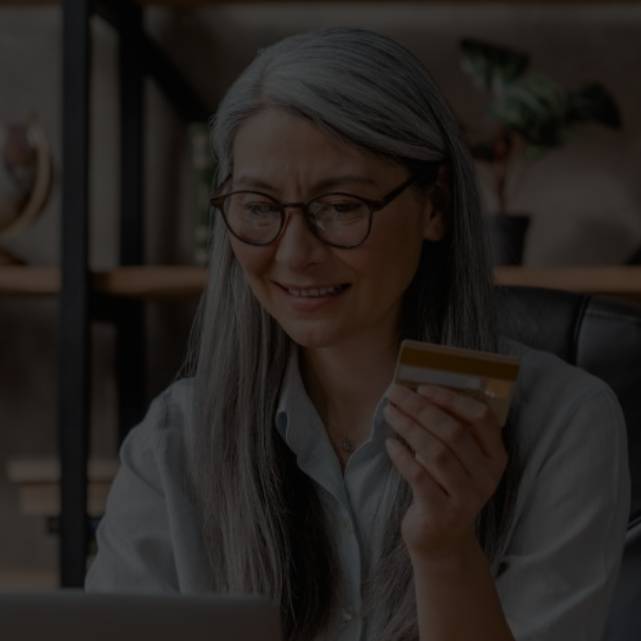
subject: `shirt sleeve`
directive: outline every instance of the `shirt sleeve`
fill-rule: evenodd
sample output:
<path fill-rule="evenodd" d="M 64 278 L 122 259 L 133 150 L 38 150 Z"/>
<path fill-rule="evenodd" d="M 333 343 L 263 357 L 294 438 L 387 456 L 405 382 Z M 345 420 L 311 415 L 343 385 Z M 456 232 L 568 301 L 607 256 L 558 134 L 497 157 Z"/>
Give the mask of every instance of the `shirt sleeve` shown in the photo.
<path fill-rule="evenodd" d="M 110 489 L 105 511 L 96 532 L 97 554 L 85 578 L 85 590 L 99 592 L 138 590 L 161 592 L 179 591 L 170 535 L 169 520 L 159 467 L 157 451 L 162 445 L 162 428 L 167 416 L 165 394 L 161 395 L 153 400 L 144 419 L 130 431 L 120 447 L 120 466 Z"/>
<path fill-rule="evenodd" d="M 507 621 L 516 641 L 603 641 L 610 602 L 620 568 L 630 507 L 630 481 L 625 420 L 620 404 L 612 389 L 605 384 L 578 399 L 556 427 L 553 439 L 546 439 L 546 451 L 531 476 L 515 516 L 514 532 L 502 560 L 503 572 L 497 576 L 496 585 Z"/>

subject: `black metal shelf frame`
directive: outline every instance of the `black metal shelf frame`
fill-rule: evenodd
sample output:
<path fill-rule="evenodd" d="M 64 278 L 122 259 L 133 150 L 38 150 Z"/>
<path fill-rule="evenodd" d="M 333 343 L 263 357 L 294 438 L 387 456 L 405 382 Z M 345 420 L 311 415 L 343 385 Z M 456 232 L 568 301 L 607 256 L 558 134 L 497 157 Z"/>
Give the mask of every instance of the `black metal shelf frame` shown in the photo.
<path fill-rule="evenodd" d="M 90 532 L 90 520 L 87 514 L 87 462 L 90 449 L 91 321 L 108 318 L 117 327 L 116 370 L 118 393 L 118 434 L 120 443 L 129 429 L 141 419 L 145 409 L 144 307 L 142 302 L 134 301 L 94 304 L 96 297 L 90 286 L 89 262 L 89 126 L 91 114 L 89 95 L 92 48 L 91 19 L 94 14 L 107 21 L 119 36 L 119 96 L 121 152 L 120 173 L 120 262 L 123 266 L 144 264 L 143 203 L 144 153 L 144 84 L 147 74 L 156 82 L 184 121 L 205 121 L 211 112 L 207 106 L 185 81 L 165 53 L 145 34 L 143 9 L 131 0 L 109 1 L 63 0 L 63 154 L 61 252 L 61 288 L 58 322 L 58 444 L 61 469 L 61 507 L 59 537 L 59 582 L 61 587 L 83 587 Z"/>

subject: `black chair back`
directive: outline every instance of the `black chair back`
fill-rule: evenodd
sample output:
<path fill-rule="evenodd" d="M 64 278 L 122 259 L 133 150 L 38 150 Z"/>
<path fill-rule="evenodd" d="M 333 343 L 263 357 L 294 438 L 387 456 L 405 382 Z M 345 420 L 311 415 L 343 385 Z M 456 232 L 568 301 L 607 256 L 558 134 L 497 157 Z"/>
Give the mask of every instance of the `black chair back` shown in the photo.
<path fill-rule="evenodd" d="M 573 365 L 580 367 L 605 381 L 617 395 L 626 419 L 631 480 L 631 508 L 622 567 L 612 603 L 607 628 L 607 641 L 639 641 L 641 637 L 641 304 L 616 299 L 542 288 L 513 286 L 497 286 L 500 333 L 534 348 L 551 352 Z"/>

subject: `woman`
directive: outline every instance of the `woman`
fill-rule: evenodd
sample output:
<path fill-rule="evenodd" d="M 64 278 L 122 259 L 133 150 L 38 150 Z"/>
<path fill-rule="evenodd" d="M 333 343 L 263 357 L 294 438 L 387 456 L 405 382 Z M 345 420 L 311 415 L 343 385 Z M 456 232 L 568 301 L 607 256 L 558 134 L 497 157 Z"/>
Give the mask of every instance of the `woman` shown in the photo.
<path fill-rule="evenodd" d="M 452 113 L 423 65 L 400 44 L 364 29 L 331 28 L 291 36 L 262 51 L 227 92 L 212 122 L 212 138 L 217 164 L 208 287 L 199 310 L 185 375 L 161 394 L 121 447 L 121 466 L 97 534 L 98 554 L 86 578 L 89 591 L 133 588 L 187 592 L 228 591 L 267 594 L 279 600 L 285 639 L 414 640 L 469 638 L 502 641 L 599 640 L 620 561 L 630 502 L 624 420 L 614 393 L 604 382 L 552 356 L 497 335 L 492 273 L 475 175 Z M 485 404 L 439 387 L 413 393 L 391 385 L 399 343 L 404 337 L 520 356 L 521 364 L 515 399 L 503 431 Z"/>

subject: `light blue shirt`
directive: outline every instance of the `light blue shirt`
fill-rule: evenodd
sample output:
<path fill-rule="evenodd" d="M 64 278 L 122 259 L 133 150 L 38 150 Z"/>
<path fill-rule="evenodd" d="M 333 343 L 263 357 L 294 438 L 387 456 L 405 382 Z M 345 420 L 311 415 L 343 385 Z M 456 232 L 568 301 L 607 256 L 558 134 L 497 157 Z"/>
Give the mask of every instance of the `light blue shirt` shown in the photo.
<path fill-rule="evenodd" d="M 491 568 L 503 610 L 516 641 L 601 641 L 609 604 L 620 567 L 630 503 L 630 481 L 624 416 L 613 390 L 601 380 L 549 354 L 503 338 L 500 351 L 521 357 L 518 387 L 521 406 L 516 436 L 524 468 L 504 553 Z M 86 577 L 87 591 L 116 591 L 123 589 L 192 593 L 207 591 L 207 560 L 194 507 L 184 491 L 185 433 L 191 419 L 191 378 L 175 382 L 153 401 L 144 419 L 125 439 L 120 452 L 121 466 L 110 491 L 104 516 L 97 531 L 98 554 Z M 350 457 L 344 475 L 321 420 L 304 387 L 298 366 L 298 348 L 293 346 L 279 400 L 275 424 L 296 456 L 300 469 L 315 481 L 335 538 L 347 584 L 338 587 L 343 599 L 338 626 L 316 641 L 375 641 L 359 611 L 362 606 L 360 584 L 381 547 L 383 526 L 390 511 L 390 483 L 399 476 L 385 450 L 384 439 L 394 433 L 381 414 L 387 400 L 378 401 L 369 438 Z M 496 577 L 498 563 L 506 563 L 506 570 Z"/>

